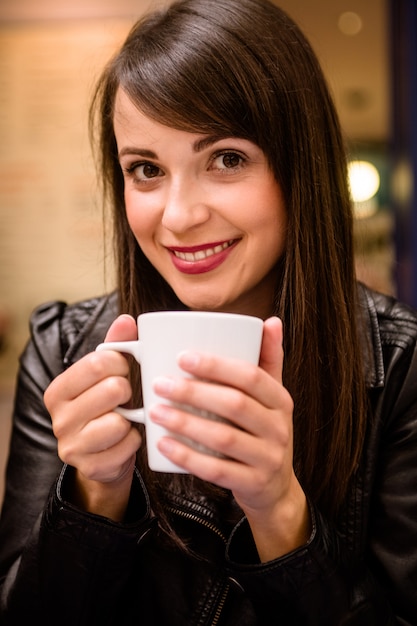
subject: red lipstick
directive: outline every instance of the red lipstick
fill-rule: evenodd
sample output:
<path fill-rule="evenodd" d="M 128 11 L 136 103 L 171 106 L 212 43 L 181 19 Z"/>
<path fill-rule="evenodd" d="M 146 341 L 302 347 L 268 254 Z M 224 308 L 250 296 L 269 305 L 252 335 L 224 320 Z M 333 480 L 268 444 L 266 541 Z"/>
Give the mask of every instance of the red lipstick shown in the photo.
<path fill-rule="evenodd" d="M 209 272 L 222 264 L 228 257 L 238 242 L 237 239 L 185 247 L 169 247 L 168 249 L 171 254 L 172 260 L 174 265 L 180 272 L 188 274 L 197 274 Z"/>

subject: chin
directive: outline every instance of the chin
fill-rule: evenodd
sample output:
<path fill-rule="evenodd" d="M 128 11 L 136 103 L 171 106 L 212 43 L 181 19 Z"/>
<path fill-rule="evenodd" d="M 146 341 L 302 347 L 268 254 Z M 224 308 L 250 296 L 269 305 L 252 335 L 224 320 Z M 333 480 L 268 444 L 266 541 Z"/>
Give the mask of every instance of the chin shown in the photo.
<path fill-rule="evenodd" d="M 204 298 L 190 298 L 189 296 L 184 298 L 180 298 L 181 302 L 187 307 L 192 310 L 207 311 L 211 311 L 228 312 L 233 310 L 233 306 L 229 303 L 224 301 L 217 298 L 210 299 Z"/>

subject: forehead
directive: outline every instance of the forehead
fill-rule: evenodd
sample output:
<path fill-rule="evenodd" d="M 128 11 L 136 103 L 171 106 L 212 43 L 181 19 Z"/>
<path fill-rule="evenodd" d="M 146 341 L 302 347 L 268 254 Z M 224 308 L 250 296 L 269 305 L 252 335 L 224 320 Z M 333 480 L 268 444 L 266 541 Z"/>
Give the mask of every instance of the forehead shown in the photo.
<path fill-rule="evenodd" d="M 114 130 L 116 137 L 117 143 L 135 142 L 139 140 L 146 143 L 151 143 L 156 142 L 160 139 L 175 132 L 175 130 L 154 120 L 141 111 L 123 89 L 119 89 L 116 95 L 115 101 L 113 121 Z"/>
<path fill-rule="evenodd" d="M 142 119 L 144 120 L 149 119 L 135 104 L 125 91 L 121 88 L 118 88 L 115 98 L 113 118 L 114 124 L 123 125 L 124 122 L 132 123 L 136 118 L 138 122 Z"/>
<path fill-rule="evenodd" d="M 126 151 L 125 145 L 133 146 L 138 143 L 151 147 L 160 144 L 168 144 L 174 147 L 180 144 L 189 146 L 192 151 L 197 153 L 209 148 L 215 143 L 223 139 L 230 138 L 230 134 L 222 133 L 197 133 L 178 129 L 161 123 L 151 118 L 138 108 L 125 91 L 119 89 L 116 95 L 115 102 L 113 124 L 119 151 Z"/>

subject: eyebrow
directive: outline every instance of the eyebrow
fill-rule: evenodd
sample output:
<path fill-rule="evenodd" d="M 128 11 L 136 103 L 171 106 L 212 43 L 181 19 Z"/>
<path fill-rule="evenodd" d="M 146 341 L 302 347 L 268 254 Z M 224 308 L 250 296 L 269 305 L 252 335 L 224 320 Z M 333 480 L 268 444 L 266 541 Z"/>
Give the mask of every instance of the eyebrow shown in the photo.
<path fill-rule="evenodd" d="M 157 157 L 156 153 L 151 150 L 126 146 L 126 147 L 122 148 L 118 154 L 119 161 L 123 156 L 134 155 L 140 156 L 146 158 L 156 159 Z"/>
<path fill-rule="evenodd" d="M 194 152 L 198 153 L 209 147 L 219 141 L 227 138 L 227 135 L 214 134 L 216 135 L 208 135 L 196 140 L 192 145 L 192 148 Z M 135 155 L 140 156 L 143 158 L 157 159 L 158 157 L 156 153 L 151 150 L 144 148 L 139 148 L 126 146 L 120 150 L 118 155 L 119 159 L 125 156 L 130 155 Z"/>
<path fill-rule="evenodd" d="M 219 141 L 227 138 L 229 136 L 218 134 L 214 134 L 212 135 L 207 135 L 197 140 L 193 144 L 193 150 L 198 153 L 202 151 L 206 148 L 209 147 Z"/>

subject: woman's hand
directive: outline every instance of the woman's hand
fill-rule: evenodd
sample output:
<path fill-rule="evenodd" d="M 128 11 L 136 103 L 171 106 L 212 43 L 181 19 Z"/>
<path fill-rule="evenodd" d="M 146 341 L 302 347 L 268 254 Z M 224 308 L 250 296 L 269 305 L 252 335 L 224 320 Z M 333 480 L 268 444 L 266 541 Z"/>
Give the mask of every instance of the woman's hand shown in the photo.
<path fill-rule="evenodd" d="M 306 542 L 310 533 L 310 522 L 307 501 L 293 470 L 293 400 L 282 384 L 283 351 L 282 346 L 282 326 L 279 318 L 271 318 L 265 322 L 259 367 L 236 360 L 220 358 L 213 355 L 183 353 L 179 361 L 181 368 L 196 377 L 179 379 L 160 378 L 154 381 L 154 389 L 159 395 L 176 403 L 190 405 L 198 409 L 214 413 L 227 419 L 227 423 L 208 420 L 168 405 L 159 404 L 151 408 L 150 418 L 167 428 L 171 433 L 187 437 L 225 456 L 221 458 L 199 452 L 171 437 L 160 439 L 159 449 L 171 460 L 202 479 L 231 490 L 248 519 L 261 560 L 267 561 L 287 553 Z"/>
<path fill-rule="evenodd" d="M 136 453 L 141 443 L 140 434 L 131 423 L 113 410 L 115 406 L 125 403 L 131 398 L 131 389 L 127 378 L 129 369 L 127 360 L 121 353 L 111 351 L 89 353 L 56 378 L 47 389 L 44 396 L 45 404 L 51 416 L 53 429 L 58 442 L 58 453 L 62 461 L 75 468 L 72 498 L 73 503 L 91 512 L 119 521 L 123 519 L 129 497 Z M 105 341 L 125 341 L 137 339 L 137 329 L 135 321 L 130 316 L 122 315 L 111 325 Z"/>

